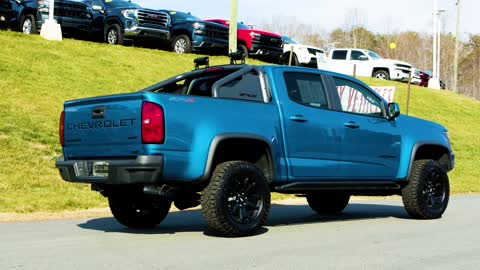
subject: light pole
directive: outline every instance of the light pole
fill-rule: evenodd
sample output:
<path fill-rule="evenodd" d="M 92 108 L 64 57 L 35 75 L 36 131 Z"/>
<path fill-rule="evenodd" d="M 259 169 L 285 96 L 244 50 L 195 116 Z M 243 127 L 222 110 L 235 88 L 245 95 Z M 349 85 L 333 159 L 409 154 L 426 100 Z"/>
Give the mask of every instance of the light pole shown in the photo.
<path fill-rule="evenodd" d="M 433 0 L 434 9 L 433 10 L 433 59 L 432 78 L 429 79 L 428 86 L 430 88 L 440 90 L 440 82 L 439 78 L 440 72 L 439 73 L 440 65 L 440 22 L 439 17 L 440 13 L 444 12 L 445 10 L 438 10 L 437 0 Z"/>
<path fill-rule="evenodd" d="M 457 83 L 458 83 L 458 52 L 459 48 L 460 30 L 460 26 L 461 6 L 461 0 L 457 0 L 457 8 L 456 29 L 455 47 L 454 62 L 454 74 L 453 87 L 453 91 L 458 93 L 459 91 Z"/>
<path fill-rule="evenodd" d="M 229 24 L 229 53 L 237 52 L 237 31 L 238 11 L 238 0 L 231 0 L 231 16 Z"/>
<path fill-rule="evenodd" d="M 437 53 L 437 67 L 436 69 L 437 73 L 436 78 L 440 79 L 440 71 L 441 53 L 441 17 L 440 19 L 441 13 L 442 13 L 446 11 L 447 10 L 437 10 L 437 17 L 438 15 L 437 24 L 437 36 L 438 40 L 437 45 L 438 46 Z"/>
<path fill-rule="evenodd" d="M 49 0 L 49 17 L 42 25 L 40 35 L 44 38 L 48 40 L 60 41 L 62 40 L 62 36 L 61 27 L 54 18 L 54 0 Z"/>

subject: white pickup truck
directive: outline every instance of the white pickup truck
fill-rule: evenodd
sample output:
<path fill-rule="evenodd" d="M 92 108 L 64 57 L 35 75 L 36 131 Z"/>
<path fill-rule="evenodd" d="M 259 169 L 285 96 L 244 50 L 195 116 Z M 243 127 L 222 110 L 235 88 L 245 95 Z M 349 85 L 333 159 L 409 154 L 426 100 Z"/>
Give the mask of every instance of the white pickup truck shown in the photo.
<path fill-rule="evenodd" d="M 288 64 L 290 60 L 290 54 L 292 51 L 292 55 L 291 66 L 303 66 L 316 67 L 317 63 L 317 53 L 323 55 L 325 50 L 315 47 L 301 44 L 295 40 L 291 38 L 286 36 L 282 36 L 282 40 L 284 43 L 284 53 L 282 58 L 284 64 Z"/>
<path fill-rule="evenodd" d="M 412 69 L 412 65 L 398 60 L 384 59 L 374 52 L 368 50 L 348 48 L 335 48 L 328 53 L 328 70 L 348 75 L 353 75 L 355 70 L 355 75 L 363 77 L 374 77 L 378 79 L 389 80 L 397 80 L 401 81 L 408 80 L 410 70 Z"/>

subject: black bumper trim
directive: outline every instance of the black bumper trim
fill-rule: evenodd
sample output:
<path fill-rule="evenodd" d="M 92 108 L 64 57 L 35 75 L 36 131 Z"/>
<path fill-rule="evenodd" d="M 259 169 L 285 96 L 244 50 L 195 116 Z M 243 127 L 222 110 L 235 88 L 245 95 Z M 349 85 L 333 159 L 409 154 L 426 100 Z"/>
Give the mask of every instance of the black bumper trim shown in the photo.
<path fill-rule="evenodd" d="M 57 159 L 56 164 L 56 168 L 58 168 L 62 179 L 68 182 L 81 183 L 113 184 L 151 184 L 160 182 L 162 179 L 164 160 L 164 156 L 139 156 L 135 159 L 121 160 L 111 160 L 91 159 L 97 161 L 105 161 L 109 163 L 109 170 L 108 177 L 100 178 L 102 177 L 77 177 L 75 173 L 74 164 L 84 160 L 71 160 L 67 161 L 62 157 Z"/>

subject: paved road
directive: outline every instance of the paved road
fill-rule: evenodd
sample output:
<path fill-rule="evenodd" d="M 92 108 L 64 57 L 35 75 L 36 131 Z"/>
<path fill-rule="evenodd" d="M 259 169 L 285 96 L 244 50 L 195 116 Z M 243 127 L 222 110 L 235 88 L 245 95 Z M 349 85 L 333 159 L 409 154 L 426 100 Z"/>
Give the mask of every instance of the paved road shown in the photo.
<path fill-rule="evenodd" d="M 0 225 L 0 269 L 103 269 L 286 269 L 463 269 L 480 269 L 480 196 L 460 196 L 452 198 L 449 208 L 442 219 L 431 221 L 410 220 L 406 214 L 399 199 L 363 201 L 354 201 L 340 218 L 318 217 L 305 205 L 274 206 L 268 224 L 259 235 L 240 239 L 230 239 L 211 236 L 204 232 L 206 226 L 199 211 L 171 213 L 158 229 L 151 231 L 127 231 L 112 218 L 7 224 Z"/>

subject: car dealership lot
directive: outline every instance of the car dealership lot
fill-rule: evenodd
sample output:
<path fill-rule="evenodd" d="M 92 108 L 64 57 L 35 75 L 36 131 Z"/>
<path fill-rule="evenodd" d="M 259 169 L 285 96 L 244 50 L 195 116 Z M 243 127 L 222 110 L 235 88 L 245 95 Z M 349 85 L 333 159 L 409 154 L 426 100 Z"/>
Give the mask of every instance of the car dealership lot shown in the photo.
<path fill-rule="evenodd" d="M 219 238 L 209 234 L 198 210 L 172 213 L 166 219 L 155 231 L 133 231 L 125 229 L 112 218 L 108 218 L 0 224 L 0 269 L 320 269 L 476 269 L 480 261 L 480 228 L 476 224 L 480 224 L 480 196 L 476 195 L 452 196 L 450 206 L 442 219 L 425 221 L 409 219 L 398 197 L 384 200 L 354 200 L 340 217 L 319 217 L 305 204 L 274 205 L 266 227 L 256 236 L 239 239 Z"/>

